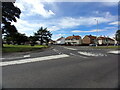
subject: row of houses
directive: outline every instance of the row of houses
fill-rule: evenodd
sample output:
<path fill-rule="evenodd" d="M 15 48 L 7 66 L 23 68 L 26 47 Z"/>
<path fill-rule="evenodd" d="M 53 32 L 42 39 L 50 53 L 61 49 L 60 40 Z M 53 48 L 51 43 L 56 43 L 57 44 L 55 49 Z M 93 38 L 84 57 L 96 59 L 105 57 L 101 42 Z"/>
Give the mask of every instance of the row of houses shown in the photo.
<path fill-rule="evenodd" d="M 107 37 L 103 36 L 95 37 L 97 36 L 87 35 L 82 39 L 81 36 L 77 36 L 73 35 L 74 36 L 69 36 L 65 38 L 63 37 L 60 38 L 56 40 L 55 44 L 57 44 L 64 45 L 62 44 L 71 45 L 88 45 L 92 44 L 105 45 L 112 45 L 117 44 L 117 41 L 114 39 Z"/>

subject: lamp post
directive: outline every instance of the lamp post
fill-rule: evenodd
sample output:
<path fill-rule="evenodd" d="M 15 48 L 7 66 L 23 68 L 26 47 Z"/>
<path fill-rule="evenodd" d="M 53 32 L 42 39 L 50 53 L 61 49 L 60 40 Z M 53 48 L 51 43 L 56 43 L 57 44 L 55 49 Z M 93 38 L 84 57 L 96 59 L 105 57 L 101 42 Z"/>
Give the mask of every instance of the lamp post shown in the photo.
<path fill-rule="evenodd" d="M 96 33 L 98 31 L 98 20 L 97 19 L 94 19 L 97 23 L 96 22 L 97 29 Z M 97 43 L 98 43 L 97 40 L 97 33 L 96 36 L 96 48 L 98 46 Z"/>

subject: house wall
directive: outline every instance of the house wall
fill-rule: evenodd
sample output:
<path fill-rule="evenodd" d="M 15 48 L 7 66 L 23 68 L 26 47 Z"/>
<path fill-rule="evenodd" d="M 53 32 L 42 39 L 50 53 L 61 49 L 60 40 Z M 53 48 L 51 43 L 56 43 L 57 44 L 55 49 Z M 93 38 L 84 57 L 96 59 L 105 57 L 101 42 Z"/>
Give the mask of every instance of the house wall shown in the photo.
<path fill-rule="evenodd" d="M 83 44 L 90 44 L 91 42 L 89 37 L 85 36 L 82 41 Z"/>
<path fill-rule="evenodd" d="M 105 45 L 106 44 L 106 40 L 103 40 L 103 44 Z"/>
<path fill-rule="evenodd" d="M 114 44 L 118 44 L 118 43 L 114 38 Z"/>
<path fill-rule="evenodd" d="M 115 44 L 115 41 L 111 40 L 108 40 L 108 43 L 111 44 Z"/>
<path fill-rule="evenodd" d="M 101 39 L 102 40 L 98 40 L 98 44 L 100 45 L 104 45 L 107 44 L 106 41 Z"/>
<path fill-rule="evenodd" d="M 65 38 L 60 39 L 62 40 L 56 41 L 56 44 L 65 44 Z"/>
<path fill-rule="evenodd" d="M 103 44 L 103 40 L 98 40 L 98 44 L 101 45 Z"/>
<path fill-rule="evenodd" d="M 82 39 L 78 40 L 72 39 L 74 40 L 65 40 L 65 43 L 69 44 L 67 43 L 69 43 L 73 45 L 75 44 L 77 44 L 75 45 L 82 44 L 81 40 Z"/>

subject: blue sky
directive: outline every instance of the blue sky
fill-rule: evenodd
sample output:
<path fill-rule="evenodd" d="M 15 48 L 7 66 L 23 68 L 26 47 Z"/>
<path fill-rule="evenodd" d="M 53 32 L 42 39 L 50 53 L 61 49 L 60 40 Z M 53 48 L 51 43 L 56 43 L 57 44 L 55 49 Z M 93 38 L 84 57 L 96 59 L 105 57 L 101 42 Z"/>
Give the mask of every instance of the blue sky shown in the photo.
<path fill-rule="evenodd" d="M 33 35 L 33 33 L 37 31 L 41 26 L 45 28 L 46 26 L 50 32 L 54 35 L 52 35 L 52 39 L 55 40 L 60 37 L 63 36 L 65 37 L 73 35 L 79 35 L 82 37 L 84 37 L 86 35 L 94 35 L 101 36 L 99 35 L 105 36 L 114 37 L 116 30 L 117 32 L 118 26 L 118 3 L 116 2 L 74 2 L 47 2 L 47 0 L 44 0 L 44 2 L 41 2 L 41 0 L 16 0 L 15 6 L 19 7 L 20 8 L 22 12 L 20 16 L 20 19 L 18 19 L 17 23 L 13 23 L 17 28 L 19 32 L 24 33 L 28 36 Z M 97 21 L 95 20 L 98 20 L 98 30 L 97 27 Z"/>

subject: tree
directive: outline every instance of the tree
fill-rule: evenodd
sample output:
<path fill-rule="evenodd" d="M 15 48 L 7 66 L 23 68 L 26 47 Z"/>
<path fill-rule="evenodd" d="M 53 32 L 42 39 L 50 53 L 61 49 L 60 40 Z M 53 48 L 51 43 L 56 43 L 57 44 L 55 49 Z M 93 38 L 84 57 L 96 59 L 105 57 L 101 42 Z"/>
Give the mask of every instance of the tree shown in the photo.
<path fill-rule="evenodd" d="M 3 40 L 4 42 L 5 40 L 5 43 L 9 45 L 10 43 L 11 45 L 12 38 L 7 36 L 5 36 Z"/>
<path fill-rule="evenodd" d="M 48 45 L 48 43 L 51 39 L 52 34 L 50 33 L 51 32 L 46 29 L 48 28 L 44 28 L 44 30 L 42 26 L 37 32 L 38 33 L 35 33 L 36 38 L 40 41 L 40 45 L 43 45 L 43 43 L 47 43 L 45 44 Z"/>
<path fill-rule="evenodd" d="M 35 45 L 37 40 L 39 40 L 34 36 L 30 36 L 29 39 L 31 46 L 34 46 Z"/>
<path fill-rule="evenodd" d="M 21 12 L 19 8 L 15 6 L 14 6 L 13 2 L 2 2 L 2 34 L 6 33 L 7 34 L 14 34 L 12 33 L 17 32 L 17 30 L 14 25 L 11 25 L 11 22 L 17 22 L 17 20 L 15 19 L 20 18 L 20 14 Z"/>
<path fill-rule="evenodd" d="M 12 35 L 5 35 L 4 40 L 5 40 L 7 44 L 19 44 L 17 45 L 25 44 L 25 42 L 29 41 L 27 36 L 25 34 L 17 33 L 19 32 L 15 33 L 11 36 Z"/>
<path fill-rule="evenodd" d="M 13 40 L 14 40 L 16 44 L 21 45 L 21 44 L 25 44 L 25 42 L 29 41 L 27 36 L 25 34 L 17 33 L 15 33 L 17 34 L 13 36 Z"/>
<path fill-rule="evenodd" d="M 120 30 L 117 30 L 116 35 L 115 33 L 115 38 L 120 44 Z"/>

